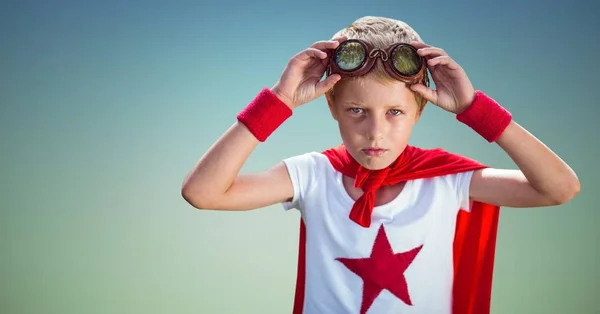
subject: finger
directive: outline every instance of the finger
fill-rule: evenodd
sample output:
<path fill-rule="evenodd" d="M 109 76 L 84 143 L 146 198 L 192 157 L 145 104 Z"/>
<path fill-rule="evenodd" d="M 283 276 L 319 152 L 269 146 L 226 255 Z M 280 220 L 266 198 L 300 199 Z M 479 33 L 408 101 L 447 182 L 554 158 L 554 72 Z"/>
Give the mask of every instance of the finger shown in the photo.
<path fill-rule="evenodd" d="M 334 41 L 338 41 L 336 42 L 341 43 L 347 40 L 348 39 L 347 36 L 338 36 L 340 37 L 336 37 L 331 40 Z"/>
<path fill-rule="evenodd" d="M 312 58 L 323 59 L 325 59 L 329 56 L 324 51 L 314 48 L 307 48 L 298 54 L 297 58 L 302 61 L 306 61 Z"/>
<path fill-rule="evenodd" d="M 431 46 L 423 42 L 417 41 L 412 41 L 410 44 L 416 48 L 418 49 L 421 48 L 431 47 Z"/>
<path fill-rule="evenodd" d="M 437 92 L 434 90 L 429 88 L 422 84 L 415 84 L 410 86 L 411 90 L 415 91 L 417 93 L 430 102 L 434 104 L 436 103 L 437 99 Z"/>
<path fill-rule="evenodd" d="M 335 49 L 340 43 L 340 41 L 336 40 L 330 40 L 328 41 L 320 41 L 316 42 L 309 47 L 312 48 L 313 48 L 321 50 Z"/>
<path fill-rule="evenodd" d="M 321 64 L 321 66 L 326 67 L 327 67 L 330 62 L 329 58 L 329 54 L 328 53 L 328 58 L 324 59 L 322 59 L 320 60 Z"/>
<path fill-rule="evenodd" d="M 333 87 L 341 78 L 341 76 L 337 74 L 334 74 L 329 76 L 323 80 L 318 82 L 315 87 L 317 96 L 318 95 L 322 95 L 323 94 Z"/>
<path fill-rule="evenodd" d="M 424 48 L 419 48 L 417 51 L 418 54 L 423 57 L 427 57 L 431 58 L 439 56 L 446 56 L 447 54 L 443 49 L 435 47 L 422 47 Z"/>
<path fill-rule="evenodd" d="M 448 56 L 439 56 L 434 58 L 427 60 L 427 65 L 433 67 L 439 65 L 444 65 L 451 69 L 458 69 L 458 65 L 453 59 Z"/>

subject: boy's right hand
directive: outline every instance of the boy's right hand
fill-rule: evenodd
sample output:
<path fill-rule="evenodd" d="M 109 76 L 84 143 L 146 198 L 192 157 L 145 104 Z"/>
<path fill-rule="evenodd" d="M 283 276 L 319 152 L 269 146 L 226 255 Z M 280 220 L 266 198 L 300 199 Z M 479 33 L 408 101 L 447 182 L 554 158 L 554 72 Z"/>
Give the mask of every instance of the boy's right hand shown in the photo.
<path fill-rule="evenodd" d="M 328 52 L 338 47 L 338 45 L 346 39 L 346 36 L 327 41 L 319 41 L 292 57 L 286 66 L 279 81 L 272 87 L 272 92 L 276 95 L 292 109 L 318 98 L 335 85 L 341 78 L 338 74 L 334 74 L 321 81 L 330 60 Z"/>

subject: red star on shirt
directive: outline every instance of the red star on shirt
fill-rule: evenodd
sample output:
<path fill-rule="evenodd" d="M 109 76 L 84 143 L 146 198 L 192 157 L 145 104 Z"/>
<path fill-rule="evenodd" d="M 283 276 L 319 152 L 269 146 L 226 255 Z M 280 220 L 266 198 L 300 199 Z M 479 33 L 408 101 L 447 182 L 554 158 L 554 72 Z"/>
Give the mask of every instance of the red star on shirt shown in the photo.
<path fill-rule="evenodd" d="M 350 270 L 363 279 L 363 297 L 360 314 L 364 314 L 366 312 L 383 289 L 386 289 L 408 305 L 412 305 L 405 276 L 404 273 L 421 249 L 422 245 L 409 251 L 401 253 L 394 253 L 388 240 L 385 230 L 382 225 L 379 230 L 372 249 L 371 256 L 366 258 L 336 258 Z"/>

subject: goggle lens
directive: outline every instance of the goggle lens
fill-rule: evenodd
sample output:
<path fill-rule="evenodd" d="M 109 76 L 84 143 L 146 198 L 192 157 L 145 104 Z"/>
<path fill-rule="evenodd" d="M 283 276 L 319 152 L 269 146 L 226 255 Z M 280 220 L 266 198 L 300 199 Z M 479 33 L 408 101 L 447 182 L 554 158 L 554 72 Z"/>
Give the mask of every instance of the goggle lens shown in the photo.
<path fill-rule="evenodd" d="M 418 73 L 421 67 L 421 57 L 417 54 L 416 50 L 409 46 L 401 45 L 393 49 L 391 53 L 391 59 L 393 67 L 401 74 L 405 76 L 410 76 L 414 75 Z"/>
<path fill-rule="evenodd" d="M 334 56 L 334 60 L 339 68 L 344 71 L 352 71 L 357 69 L 362 65 L 366 58 L 366 51 L 364 46 L 357 42 L 347 42 L 339 47 L 336 52 Z"/>

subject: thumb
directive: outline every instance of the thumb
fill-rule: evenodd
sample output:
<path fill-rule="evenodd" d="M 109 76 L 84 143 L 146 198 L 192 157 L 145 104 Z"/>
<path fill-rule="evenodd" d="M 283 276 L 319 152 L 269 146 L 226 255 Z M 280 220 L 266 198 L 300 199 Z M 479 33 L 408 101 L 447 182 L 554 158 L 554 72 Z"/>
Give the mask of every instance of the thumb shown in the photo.
<path fill-rule="evenodd" d="M 316 93 L 317 95 L 321 95 L 323 94 L 333 87 L 341 78 L 339 74 L 334 74 L 330 76 L 329 76 L 325 79 L 321 81 L 318 82 L 315 87 Z"/>
<path fill-rule="evenodd" d="M 437 93 L 436 91 L 429 88 L 422 84 L 415 84 L 410 86 L 411 90 L 412 90 L 420 95 L 428 101 L 434 104 L 436 103 L 437 97 Z"/>

